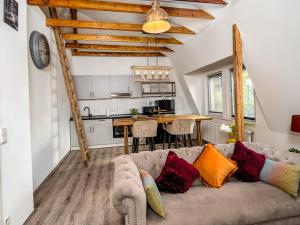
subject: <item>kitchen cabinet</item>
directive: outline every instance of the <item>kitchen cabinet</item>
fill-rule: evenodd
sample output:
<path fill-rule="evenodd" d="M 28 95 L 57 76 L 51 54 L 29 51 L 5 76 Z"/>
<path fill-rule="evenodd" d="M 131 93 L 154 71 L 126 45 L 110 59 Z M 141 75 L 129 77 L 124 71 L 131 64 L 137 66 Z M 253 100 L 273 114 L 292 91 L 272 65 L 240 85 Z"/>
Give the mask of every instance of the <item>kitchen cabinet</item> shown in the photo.
<path fill-rule="evenodd" d="M 110 119 L 103 119 L 105 120 L 99 119 L 101 120 L 83 120 L 83 122 L 86 134 L 87 140 L 89 146 L 105 145 L 113 143 L 112 142 L 112 120 Z M 73 120 L 70 125 L 71 146 L 72 147 L 79 147 L 76 132 L 74 125 L 74 124 Z"/>
<path fill-rule="evenodd" d="M 93 99 L 110 98 L 111 96 L 111 87 L 110 78 L 107 76 L 91 76 L 91 87 L 92 97 Z"/>
<path fill-rule="evenodd" d="M 77 137 L 76 131 L 73 120 L 71 123 L 70 121 L 70 133 L 71 143 L 71 147 L 79 147 L 79 145 Z M 83 123 L 86 134 L 87 140 L 88 145 L 90 146 L 91 144 L 91 140 L 90 136 L 91 130 L 91 121 L 89 120 L 83 120 Z"/>
<path fill-rule="evenodd" d="M 79 100 L 92 99 L 99 99 L 110 98 L 111 94 L 111 87 L 110 78 L 107 76 L 73 76 L 73 78 L 75 86 L 76 93 Z"/>
<path fill-rule="evenodd" d="M 105 120 L 93 120 L 92 123 L 93 124 L 92 129 L 91 142 L 93 146 L 100 145 L 112 144 L 112 121 L 111 119 L 107 119 Z"/>
<path fill-rule="evenodd" d="M 79 100 L 96 99 L 106 99 L 111 98 L 111 93 L 131 93 L 127 97 L 137 98 L 142 97 L 142 90 L 140 82 L 134 82 L 132 75 L 123 75 L 121 76 L 73 76 L 74 83 L 77 96 Z"/>
<path fill-rule="evenodd" d="M 90 76 L 73 76 L 74 83 L 77 96 L 78 99 L 90 99 L 91 97 L 91 80 Z"/>
<path fill-rule="evenodd" d="M 126 93 L 130 92 L 130 86 L 131 76 L 111 76 L 111 92 L 114 93 Z"/>
<path fill-rule="evenodd" d="M 132 76 L 130 75 L 125 75 L 121 76 L 112 76 L 111 79 L 111 93 L 130 93 L 130 95 L 132 98 L 136 98 L 141 97 L 141 83 L 139 82 L 135 82 Z"/>
<path fill-rule="evenodd" d="M 141 84 L 140 82 L 136 82 L 132 79 L 130 82 L 130 86 L 131 96 L 133 98 L 138 98 L 142 97 L 142 91 Z"/>

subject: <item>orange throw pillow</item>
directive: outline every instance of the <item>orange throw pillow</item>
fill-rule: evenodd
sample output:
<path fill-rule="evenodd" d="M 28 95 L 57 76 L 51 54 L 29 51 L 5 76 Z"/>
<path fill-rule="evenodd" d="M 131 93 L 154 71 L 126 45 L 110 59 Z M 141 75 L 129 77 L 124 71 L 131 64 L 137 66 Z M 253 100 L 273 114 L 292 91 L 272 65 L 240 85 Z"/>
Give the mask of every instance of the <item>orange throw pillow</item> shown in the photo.
<path fill-rule="evenodd" d="M 224 156 L 211 144 L 207 144 L 204 148 L 199 156 L 196 160 L 193 165 L 198 171 L 204 185 L 217 188 L 221 187 L 230 177 L 238 168 L 236 162 Z"/>

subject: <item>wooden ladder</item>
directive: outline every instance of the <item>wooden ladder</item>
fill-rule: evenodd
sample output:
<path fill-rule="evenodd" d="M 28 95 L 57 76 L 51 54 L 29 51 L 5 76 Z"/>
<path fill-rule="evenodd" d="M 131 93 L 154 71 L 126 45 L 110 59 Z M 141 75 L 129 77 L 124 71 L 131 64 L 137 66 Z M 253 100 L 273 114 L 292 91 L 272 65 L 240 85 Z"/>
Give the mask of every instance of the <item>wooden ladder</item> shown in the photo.
<path fill-rule="evenodd" d="M 85 166 L 88 166 L 88 162 L 90 161 L 90 152 L 88 146 L 86 135 L 81 117 L 78 101 L 76 94 L 73 80 L 70 69 L 63 38 L 62 37 L 61 31 L 59 27 L 53 27 L 56 42 L 59 56 L 63 74 L 66 88 L 70 104 L 72 114 L 75 127 L 79 145 Z M 51 18 L 57 18 L 57 12 L 55 8 L 49 8 L 49 11 Z"/>

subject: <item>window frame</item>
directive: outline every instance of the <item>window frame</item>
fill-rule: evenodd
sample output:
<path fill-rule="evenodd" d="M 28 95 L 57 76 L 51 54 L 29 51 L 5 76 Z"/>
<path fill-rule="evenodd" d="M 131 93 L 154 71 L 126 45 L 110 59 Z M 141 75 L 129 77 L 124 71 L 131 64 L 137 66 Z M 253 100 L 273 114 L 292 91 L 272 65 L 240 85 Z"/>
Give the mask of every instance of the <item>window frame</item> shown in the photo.
<path fill-rule="evenodd" d="M 207 96 L 208 104 L 208 113 L 210 114 L 219 115 L 223 115 L 224 111 L 224 101 L 223 84 L 223 75 L 222 71 L 217 71 L 219 72 L 215 72 L 207 75 L 207 88 L 208 98 Z M 210 102 L 211 100 L 209 80 L 214 77 L 219 77 L 219 76 L 221 77 L 222 85 L 222 98 L 223 110 L 220 112 L 216 111 L 212 111 L 210 108 Z"/>
<path fill-rule="evenodd" d="M 229 81 L 230 79 L 230 101 L 231 117 L 234 118 L 235 118 L 235 112 L 234 105 L 235 107 L 234 100 L 235 102 L 234 89 L 234 70 L 232 67 L 229 72 L 230 72 L 229 77 L 230 75 Z M 253 87 L 254 99 L 254 117 L 246 116 L 244 116 L 244 119 L 247 120 L 252 121 L 256 121 L 256 94 L 254 89 Z M 243 71 L 246 70 L 245 66 L 243 66 Z"/>

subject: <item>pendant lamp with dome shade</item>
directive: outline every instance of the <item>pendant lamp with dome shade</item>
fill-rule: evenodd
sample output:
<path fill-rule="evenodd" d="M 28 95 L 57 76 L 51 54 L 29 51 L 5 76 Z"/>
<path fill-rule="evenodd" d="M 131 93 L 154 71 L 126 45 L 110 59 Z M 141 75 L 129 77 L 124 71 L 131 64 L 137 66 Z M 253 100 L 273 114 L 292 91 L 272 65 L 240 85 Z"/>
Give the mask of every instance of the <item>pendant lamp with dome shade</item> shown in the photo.
<path fill-rule="evenodd" d="M 152 8 L 147 12 L 145 20 L 142 28 L 144 32 L 152 34 L 158 34 L 163 33 L 167 31 L 171 28 L 171 24 L 170 24 L 168 15 L 166 11 L 160 7 L 158 0 L 153 0 L 152 4 Z"/>

